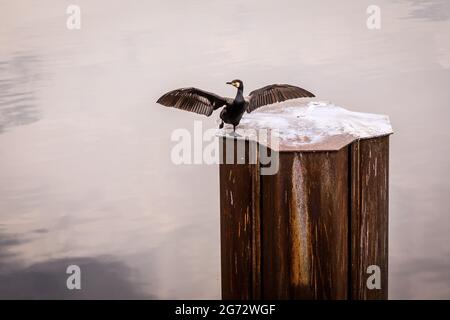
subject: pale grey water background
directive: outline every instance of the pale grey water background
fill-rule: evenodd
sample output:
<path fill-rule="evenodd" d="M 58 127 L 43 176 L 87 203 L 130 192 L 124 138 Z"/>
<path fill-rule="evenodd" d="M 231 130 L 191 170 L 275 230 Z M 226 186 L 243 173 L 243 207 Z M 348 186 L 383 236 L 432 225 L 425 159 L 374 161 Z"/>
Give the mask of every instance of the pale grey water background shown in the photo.
<path fill-rule="evenodd" d="M 450 298 L 450 149 L 450 2 L 446 0 L 348 1 L 97 1 L 12 1 L 0 0 L 0 298 L 220 298 L 220 279 L 218 167 L 205 165 L 177 166 L 170 163 L 171 132 L 178 127 L 193 130 L 193 119 L 204 119 L 204 129 L 216 126 L 215 120 L 158 106 L 153 102 L 166 90 L 184 86 L 194 86 L 231 96 L 235 92 L 223 82 L 236 78 L 244 79 L 247 91 L 274 82 L 298 84 L 313 91 L 322 100 L 329 100 L 350 110 L 389 114 L 396 133 L 391 139 L 390 196 L 390 298 Z M 81 292 L 65 290 L 65 268 L 70 264 L 80 264 L 83 274 Z M 81 5 L 82 29 L 74 32 L 66 29 L 66 6 L 73 3 Z M 366 28 L 366 7 L 371 4 L 380 5 L 382 12 L 382 29 L 374 31 Z"/>

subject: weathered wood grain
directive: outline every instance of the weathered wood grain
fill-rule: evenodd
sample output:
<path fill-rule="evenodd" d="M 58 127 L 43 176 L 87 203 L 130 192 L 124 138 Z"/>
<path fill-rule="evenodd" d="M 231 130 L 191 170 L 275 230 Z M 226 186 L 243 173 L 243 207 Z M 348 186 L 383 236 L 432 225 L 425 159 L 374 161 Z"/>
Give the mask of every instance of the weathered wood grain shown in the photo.
<path fill-rule="evenodd" d="M 298 153 L 280 153 L 280 170 L 277 175 L 261 177 L 261 213 L 262 235 L 261 241 L 262 255 L 262 296 L 266 299 L 347 299 L 348 256 L 347 252 L 348 194 L 348 168 L 347 164 L 348 152 L 345 148 L 338 152 Z"/>
<path fill-rule="evenodd" d="M 352 142 L 350 149 L 351 166 L 351 180 L 350 184 L 351 194 L 351 210 L 350 214 L 351 224 L 351 299 L 388 299 L 388 196 L 389 136 Z M 368 289 L 366 284 L 368 276 L 367 268 L 372 265 L 377 265 L 381 270 L 381 289 Z"/>
<path fill-rule="evenodd" d="M 229 163 L 220 164 L 220 189 L 221 217 L 220 221 L 221 227 L 221 258 L 222 292 L 222 299 L 259 299 L 260 277 L 259 270 L 260 266 L 259 229 L 259 165 L 249 163 L 248 158 L 245 164 Z M 232 143 L 234 155 L 236 160 L 238 146 L 244 143 L 247 157 L 249 148 L 256 143 L 235 139 Z M 221 159 L 226 159 L 226 148 L 221 147 Z M 221 146 L 223 146 L 224 139 L 220 139 Z"/>
<path fill-rule="evenodd" d="M 222 280 L 222 298 L 230 299 L 386 299 L 388 286 L 388 184 L 389 136 L 355 141 L 338 151 L 300 152 L 280 152 L 279 157 L 279 172 L 274 175 L 261 175 L 259 164 L 248 163 L 248 149 L 254 142 L 235 139 L 232 146 L 235 153 L 239 144 L 245 143 L 246 151 L 246 164 L 220 164 L 220 177 Z M 381 267 L 381 290 L 367 288 L 367 268 L 370 264 Z M 226 149 L 221 147 L 222 157 L 226 156 Z"/>

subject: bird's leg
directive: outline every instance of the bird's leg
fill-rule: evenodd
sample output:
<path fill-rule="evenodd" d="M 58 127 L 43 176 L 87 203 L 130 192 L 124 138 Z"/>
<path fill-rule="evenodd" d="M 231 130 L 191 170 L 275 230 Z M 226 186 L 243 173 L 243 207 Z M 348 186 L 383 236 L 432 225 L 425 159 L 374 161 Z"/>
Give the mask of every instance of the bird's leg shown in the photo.
<path fill-rule="evenodd" d="M 233 132 L 235 132 L 235 129 L 236 127 L 237 126 L 233 125 Z"/>
<path fill-rule="evenodd" d="M 219 126 L 219 129 L 222 129 L 224 126 L 224 122 L 222 121 Z"/>

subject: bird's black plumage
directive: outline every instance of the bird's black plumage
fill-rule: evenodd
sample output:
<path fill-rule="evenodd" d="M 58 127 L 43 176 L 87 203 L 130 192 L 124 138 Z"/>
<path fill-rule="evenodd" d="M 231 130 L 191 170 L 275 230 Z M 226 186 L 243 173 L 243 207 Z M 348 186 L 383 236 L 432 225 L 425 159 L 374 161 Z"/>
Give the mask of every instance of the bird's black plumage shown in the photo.
<path fill-rule="evenodd" d="M 302 88 L 286 84 L 272 84 L 250 92 L 249 97 L 244 98 L 243 91 L 244 89 L 243 82 L 237 79 L 226 83 L 237 87 L 237 93 L 235 99 L 227 98 L 202 90 L 195 88 L 187 88 L 177 89 L 169 92 L 160 97 L 156 102 L 168 107 L 174 107 L 180 109 L 210 116 L 215 110 L 225 106 L 220 113 L 220 117 L 222 120 L 220 127 L 221 129 L 225 123 L 232 124 L 234 129 L 239 123 L 245 111 L 249 113 L 262 106 L 284 101 L 286 100 L 307 97 L 314 97 L 314 94 Z"/>

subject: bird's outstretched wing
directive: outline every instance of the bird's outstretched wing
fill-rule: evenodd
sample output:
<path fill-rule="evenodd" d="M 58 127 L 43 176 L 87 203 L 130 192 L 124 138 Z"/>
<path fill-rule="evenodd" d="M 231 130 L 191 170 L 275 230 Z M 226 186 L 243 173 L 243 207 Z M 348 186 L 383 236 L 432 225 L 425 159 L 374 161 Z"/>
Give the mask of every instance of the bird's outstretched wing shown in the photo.
<path fill-rule="evenodd" d="M 225 105 L 228 99 L 212 93 L 195 88 L 181 88 L 166 93 L 157 100 L 157 103 L 168 107 L 172 107 L 209 116 L 211 115 L 213 111 Z"/>
<path fill-rule="evenodd" d="M 286 84 L 272 84 L 253 91 L 249 95 L 249 104 L 247 108 L 247 112 L 249 113 L 262 106 L 284 101 L 286 100 L 299 98 L 306 97 L 315 97 L 315 95 L 308 91 L 302 88 Z"/>

